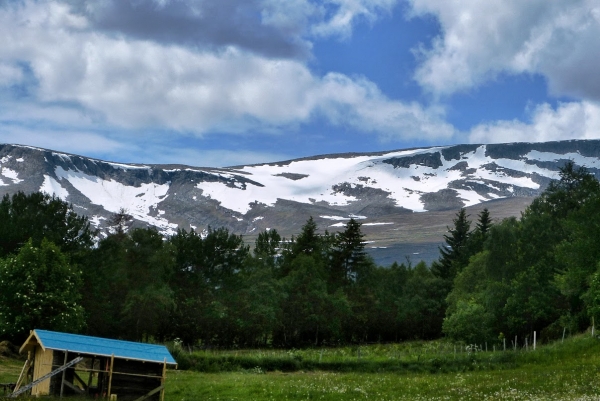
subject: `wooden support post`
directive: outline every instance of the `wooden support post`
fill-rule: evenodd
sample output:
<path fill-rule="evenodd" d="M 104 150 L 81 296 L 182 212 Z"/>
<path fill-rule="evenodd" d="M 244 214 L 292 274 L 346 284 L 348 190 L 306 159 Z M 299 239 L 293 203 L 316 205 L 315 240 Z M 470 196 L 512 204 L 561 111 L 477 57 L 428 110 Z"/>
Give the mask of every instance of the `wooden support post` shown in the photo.
<path fill-rule="evenodd" d="M 109 374 L 108 391 L 107 397 L 108 396 L 110 399 L 111 394 L 112 380 L 114 364 L 114 354 L 111 355 Z"/>
<path fill-rule="evenodd" d="M 28 352 L 28 357 L 24 365 L 17 381 L 13 390 L 13 392 L 19 390 L 20 387 L 24 379 L 31 364 L 31 351 Z"/>
<path fill-rule="evenodd" d="M 87 393 L 88 387 L 88 386 L 78 374 L 74 370 L 73 375 L 73 384 L 75 384 L 75 381 L 78 381 L 81 385 L 82 386 L 84 391 Z"/>
<path fill-rule="evenodd" d="M 165 356 L 164 360 L 162 376 L 161 381 L 161 388 L 160 393 L 161 391 L 160 397 L 161 401 L 164 401 L 164 388 L 166 379 L 167 363 L 166 357 Z"/>
<path fill-rule="evenodd" d="M 63 384 L 72 390 L 76 393 L 81 395 L 85 394 L 85 391 L 80 389 L 80 388 L 71 383 L 67 381 L 64 381 Z"/>
<path fill-rule="evenodd" d="M 63 370 L 62 375 L 60 393 L 60 397 L 62 400 L 63 396 L 65 380 L 66 370 Z M 65 354 L 64 361 L 63 365 L 66 365 L 68 361 L 68 350 L 65 350 Z"/>
<path fill-rule="evenodd" d="M 13 391 L 7 398 L 15 398 L 34 387 L 36 385 L 44 381 L 49 379 L 55 375 L 62 372 L 68 368 L 80 362 L 84 357 L 78 357 L 73 360 L 53 371 L 41 377 L 36 380 L 31 382 L 22 388 L 17 391 Z"/>
<path fill-rule="evenodd" d="M 141 401 L 145 400 L 155 394 L 160 391 L 164 394 L 164 386 L 161 385 L 161 386 L 151 391 L 145 395 L 136 399 L 135 401 Z"/>

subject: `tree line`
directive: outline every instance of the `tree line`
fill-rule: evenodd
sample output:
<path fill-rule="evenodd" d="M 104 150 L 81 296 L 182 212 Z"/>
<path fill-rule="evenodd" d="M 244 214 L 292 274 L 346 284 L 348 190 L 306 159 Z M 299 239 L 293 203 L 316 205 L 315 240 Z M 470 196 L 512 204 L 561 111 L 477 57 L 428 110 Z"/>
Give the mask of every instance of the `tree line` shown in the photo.
<path fill-rule="evenodd" d="M 580 331 L 588 327 L 592 318 L 600 316 L 600 183 L 586 170 L 567 163 L 556 180 L 519 217 L 493 222 L 487 208 L 478 215 L 473 228 L 465 209 L 459 210 L 440 250 L 440 259 L 432 264 L 395 263 L 388 267 L 377 266 L 365 251 L 360 222 L 351 219 L 339 233 L 321 232 L 311 217 L 298 234 L 286 241 L 275 229 L 260 233 L 252 247 L 244 243 L 243 238 L 222 228 L 202 232 L 181 230 L 166 239 L 154 228 L 128 228 L 131 218 L 123 211 L 112 216 L 110 233 L 101 237 L 91 228 L 87 218 L 77 215 L 68 203 L 41 193 L 6 195 L 0 204 L 0 338 L 20 342 L 33 327 L 141 341 L 162 341 L 178 339 L 186 344 L 234 347 L 292 347 L 447 337 L 468 343 L 480 343 L 508 336 L 528 336 L 535 330 L 544 338 L 557 338 L 563 330 Z"/>

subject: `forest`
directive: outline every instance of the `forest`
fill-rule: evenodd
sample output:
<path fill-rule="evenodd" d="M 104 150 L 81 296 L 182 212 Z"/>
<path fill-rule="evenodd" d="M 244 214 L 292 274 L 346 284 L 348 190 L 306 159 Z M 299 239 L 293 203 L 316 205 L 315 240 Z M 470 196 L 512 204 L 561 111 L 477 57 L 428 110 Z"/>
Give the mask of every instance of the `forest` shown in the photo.
<path fill-rule="evenodd" d="M 559 338 L 566 330 L 573 333 L 587 329 L 600 315 L 600 183 L 590 172 L 569 162 L 560 170 L 560 175 L 519 217 L 495 221 L 486 209 L 472 219 L 464 208 L 459 211 L 448 231 L 438 260 L 430 265 L 405 261 L 388 266 L 376 266 L 366 252 L 360 223 L 351 219 L 340 233 L 321 232 L 311 217 L 296 236 L 285 240 L 274 229 L 260 233 L 252 247 L 223 227 L 201 232 L 181 230 L 167 239 L 153 228 L 130 228 L 131 218 L 124 210 L 112 216 L 109 232 L 102 236 L 66 202 L 42 193 L 5 195 L 0 204 L 0 339 L 20 344 L 32 328 L 36 328 L 139 341 L 172 341 L 202 347 L 298 347 L 389 342 L 446 337 L 469 345 L 515 337 L 526 338 L 537 332 L 538 341 Z"/>

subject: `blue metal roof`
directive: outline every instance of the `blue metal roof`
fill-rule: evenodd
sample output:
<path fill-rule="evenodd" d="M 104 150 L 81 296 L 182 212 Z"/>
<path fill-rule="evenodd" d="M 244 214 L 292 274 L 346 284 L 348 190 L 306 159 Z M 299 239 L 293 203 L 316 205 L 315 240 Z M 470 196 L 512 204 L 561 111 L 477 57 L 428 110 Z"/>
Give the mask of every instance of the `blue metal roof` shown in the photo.
<path fill-rule="evenodd" d="M 117 358 L 160 363 L 174 364 L 178 364 L 171 355 L 166 347 L 162 345 L 149 344 L 87 336 L 36 329 L 32 333 L 30 337 L 26 342 L 24 346 L 30 341 L 31 337 L 35 335 L 43 348 L 63 351 L 67 351 L 75 353 L 109 357 L 113 355 Z"/>

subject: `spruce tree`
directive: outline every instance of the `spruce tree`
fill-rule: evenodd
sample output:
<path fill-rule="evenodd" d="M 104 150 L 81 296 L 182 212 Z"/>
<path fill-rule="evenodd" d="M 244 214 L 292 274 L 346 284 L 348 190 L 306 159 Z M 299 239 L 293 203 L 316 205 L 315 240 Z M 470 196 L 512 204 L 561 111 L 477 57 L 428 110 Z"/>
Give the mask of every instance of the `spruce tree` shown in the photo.
<path fill-rule="evenodd" d="M 440 259 L 432 265 L 432 272 L 438 277 L 452 281 L 457 273 L 468 263 L 469 253 L 467 249 L 467 245 L 470 235 L 470 221 L 467 220 L 468 216 L 464 208 L 461 208 L 453 221 L 454 225 L 453 228 L 448 227 L 448 234 L 444 235 L 445 245 L 439 248 L 440 252 Z"/>
<path fill-rule="evenodd" d="M 492 221 L 490 215 L 489 210 L 486 208 L 480 212 L 478 216 L 478 220 L 475 228 L 471 234 L 469 239 L 467 248 L 468 256 L 465 256 L 468 258 L 484 250 L 484 244 L 488 236 L 490 229 L 492 225 Z"/>
<path fill-rule="evenodd" d="M 367 255 L 364 249 L 363 235 L 361 231 L 361 224 L 352 218 L 347 224 L 344 230 L 336 235 L 334 241 L 333 255 L 331 263 L 330 284 L 334 290 L 335 289 L 357 280 L 360 274 L 362 265 L 363 267 L 368 259 Z"/>

